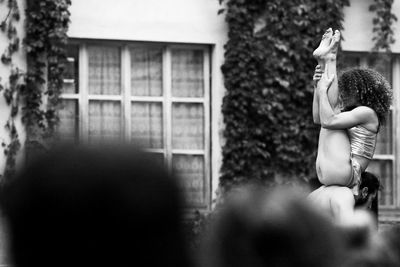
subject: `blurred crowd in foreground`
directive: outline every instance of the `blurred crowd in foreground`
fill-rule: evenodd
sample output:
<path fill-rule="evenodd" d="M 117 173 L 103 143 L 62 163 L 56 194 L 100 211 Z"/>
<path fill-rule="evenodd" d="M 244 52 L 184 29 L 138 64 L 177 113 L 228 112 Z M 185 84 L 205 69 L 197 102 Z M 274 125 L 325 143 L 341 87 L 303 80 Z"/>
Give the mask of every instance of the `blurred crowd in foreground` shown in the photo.
<path fill-rule="evenodd" d="M 266 189 L 258 186 L 247 186 L 231 192 L 220 206 L 203 236 L 200 247 L 195 251 L 189 251 L 183 228 L 183 213 L 185 206 L 177 180 L 153 156 L 128 147 L 65 147 L 56 149 L 38 158 L 21 171 L 4 189 L 0 196 L 2 212 L 9 230 L 9 248 L 13 267 L 38 266 L 108 266 L 150 266 L 249 267 L 270 266 L 274 267 L 303 266 L 341 266 L 345 267 L 400 266 L 400 227 L 378 232 L 372 220 L 370 224 L 338 225 L 311 205 L 304 194 L 285 188 Z"/>

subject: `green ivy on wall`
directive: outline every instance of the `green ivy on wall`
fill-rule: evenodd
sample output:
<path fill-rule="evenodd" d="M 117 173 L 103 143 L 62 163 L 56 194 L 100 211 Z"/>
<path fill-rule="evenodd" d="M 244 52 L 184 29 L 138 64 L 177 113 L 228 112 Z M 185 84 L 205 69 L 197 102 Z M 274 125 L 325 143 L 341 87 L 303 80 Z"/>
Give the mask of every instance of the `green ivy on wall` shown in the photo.
<path fill-rule="evenodd" d="M 374 2 L 369 8 L 370 12 L 375 12 L 376 16 L 373 19 L 373 31 L 374 35 L 373 39 L 374 43 L 373 51 L 381 51 L 390 52 L 390 45 L 395 42 L 393 29 L 392 25 L 397 19 L 396 15 L 392 13 L 393 0 L 374 0 Z"/>
<path fill-rule="evenodd" d="M 342 30 L 343 14 L 343 7 L 350 4 L 348 0 L 335 1 L 293 0 L 295 1 L 277 0 L 266 1 L 260 0 L 228 0 L 225 11 L 229 39 L 225 46 L 225 62 L 222 67 L 225 82 L 226 94 L 223 100 L 223 111 L 225 127 L 224 134 L 226 142 L 223 148 L 223 161 L 220 180 L 222 187 L 226 189 L 233 185 L 249 181 L 256 181 L 268 184 L 273 183 L 300 182 L 315 176 L 315 160 L 319 128 L 313 124 L 311 112 L 313 94 L 312 75 L 317 62 L 312 56 L 312 52 L 319 44 L 322 35 L 328 27 Z"/>
<path fill-rule="evenodd" d="M 21 147 L 21 144 L 15 124 L 15 120 L 19 110 L 22 110 L 22 121 L 26 129 L 27 137 L 25 144 L 28 152 L 36 149 L 45 147 L 46 142 L 50 140 L 59 121 L 57 111 L 63 80 L 62 76 L 65 67 L 67 35 L 70 14 L 68 9 L 71 4 L 70 0 L 32 0 L 26 1 L 27 6 L 26 13 L 26 36 L 24 40 L 24 46 L 26 50 L 28 71 L 24 72 L 13 64 L 13 54 L 20 49 L 20 42 L 15 25 L 20 19 L 20 12 L 17 0 L 7 0 L 8 11 L 6 17 L 0 22 L 0 29 L 7 37 L 9 43 L 1 58 L 2 64 L 10 68 L 10 75 L 8 79 L 8 83 L 0 84 L 0 89 L 3 93 L 6 102 L 10 107 L 10 114 L 5 126 L 10 136 L 8 145 L 4 140 L 1 144 L 6 156 L 6 165 L 2 179 L 2 183 L 11 176 L 15 171 L 16 157 Z M 5 0 L 0 0 L 1 5 Z"/>
<path fill-rule="evenodd" d="M 12 62 L 12 55 L 19 50 L 20 41 L 18 37 L 17 32 L 15 25 L 20 19 L 20 13 L 17 1 L 15 0 L 7 0 L 7 6 L 8 10 L 7 15 L 4 20 L 0 22 L 0 31 L 6 34 L 9 41 L 9 43 L 6 49 L 1 56 L 1 62 L 6 65 L 10 65 Z M 2 4 L 5 0 L 1 0 L 0 3 Z"/>
<path fill-rule="evenodd" d="M 71 4 L 71 0 L 31 0 L 27 2 L 27 29 L 25 43 L 27 54 L 28 69 L 27 76 L 27 89 L 25 93 L 25 104 L 23 116 L 23 121 L 26 127 L 27 133 L 27 149 L 40 149 L 46 146 L 46 140 L 52 137 L 55 129 L 59 120 L 57 114 L 57 108 L 62 87 L 63 79 L 62 75 L 65 67 L 66 57 L 66 46 L 68 39 L 67 33 L 70 20 L 70 13 L 68 9 Z M 47 104 L 43 105 L 43 94 L 47 94 Z"/>
<path fill-rule="evenodd" d="M 13 60 L 13 56 L 20 48 L 20 40 L 18 36 L 16 25 L 20 19 L 20 12 L 18 4 L 16 0 L 8 0 L 6 4 L 5 4 L 8 10 L 6 17 L 0 22 L 0 31 L 7 36 L 8 44 L 1 56 L 1 63 L 9 70 L 10 74 L 6 83 L 0 85 L 0 91 L 2 91 L 6 102 L 10 108 L 10 112 L 4 128 L 9 132 L 9 139 L 7 142 L 3 137 L 2 139 L 1 146 L 3 147 L 6 158 L 6 164 L 4 174 L 0 177 L 8 177 L 12 175 L 15 169 L 16 161 L 16 156 L 21 146 L 18 133 L 16 126 L 16 119 L 19 109 L 19 92 L 24 90 L 24 81 L 25 73 L 14 64 Z M 4 6 L 4 0 L 1 0 L 0 4 Z"/>

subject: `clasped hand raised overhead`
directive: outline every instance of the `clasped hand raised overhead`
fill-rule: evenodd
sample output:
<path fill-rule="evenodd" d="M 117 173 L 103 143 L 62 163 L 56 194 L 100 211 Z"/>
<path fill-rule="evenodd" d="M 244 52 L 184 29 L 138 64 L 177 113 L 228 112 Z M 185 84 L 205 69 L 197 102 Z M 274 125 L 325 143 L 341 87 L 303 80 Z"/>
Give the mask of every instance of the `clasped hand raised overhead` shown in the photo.
<path fill-rule="evenodd" d="M 320 92 L 326 92 L 330 87 L 335 77 L 335 74 L 332 74 L 329 78 L 327 72 L 323 71 L 320 65 L 317 65 L 315 69 L 314 76 L 313 75 L 314 86 L 317 87 Z"/>

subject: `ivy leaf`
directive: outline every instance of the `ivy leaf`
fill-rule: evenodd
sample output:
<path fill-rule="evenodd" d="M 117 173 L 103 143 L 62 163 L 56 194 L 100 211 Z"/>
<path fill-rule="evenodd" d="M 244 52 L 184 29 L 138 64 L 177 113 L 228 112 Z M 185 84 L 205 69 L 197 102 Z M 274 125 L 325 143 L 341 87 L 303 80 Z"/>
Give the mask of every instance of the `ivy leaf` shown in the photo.
<path fill-rule="evenodd" d="M 276 79 L 280 85 L 284 87 L 284 88 L 288 88 L 290 84 L 289 82 L 278 77 Z"/>
<path fill-rule="evenodd" d="M 19 110 L 18 106 L 16 106 L 12 105 L 11 110 L 11 115 L 10 115 L 13 119 L 18 113 L 18 108 Z"/>
<path fill-rule="evenodd" d="M 7 104 L 10 105 L 12 100 L 12 94 L 11 90 L 7 89 L 5 90 L 4 91 L 3 95 L 5 99 Z"/>
<path fill-rule="evenodd" d="M 18 21 L 20 20 L 20 14 L 18 10 L 19 9 L 14 9 L 13 15 L 12 15 L 15 20 Z"/>
<path fill-rule="evenodd" d="M 6 65 L 9 65 L 11 62 L 11 55 L 9 53 L 8 48 L 7 51 L 2 54 L 1 58 L 1 62 Z"/>
<path fill-rule="evenodd" d="M 287 52 L 288 51 L 288 47 L 286 45 L 282 44 L 274 44 L 277 49 L 282 51 Z"/>
<path fill-rule="evenodd" d="M 3 32 L 7 31 L 6 30 L 6 22 L 4 21 L 0 23 L 0 30 Z"/>

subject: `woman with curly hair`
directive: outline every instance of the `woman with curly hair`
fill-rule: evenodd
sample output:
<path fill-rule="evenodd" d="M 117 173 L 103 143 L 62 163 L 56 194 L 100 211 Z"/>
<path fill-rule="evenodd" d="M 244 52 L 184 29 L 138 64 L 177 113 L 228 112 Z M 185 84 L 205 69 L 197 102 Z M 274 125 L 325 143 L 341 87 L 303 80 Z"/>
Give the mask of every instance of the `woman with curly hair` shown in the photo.
<path fill-rule="evenodd" d="M 343 73 L 338 81 L 336 73 L 336 60 L 337 50 L 340 38 L 340 31 L 335 31 L 334 35 L 331 28 L 324 34 L 320 46 L 313 52 L 319 64 L 316 69 L 314 77 L 316 84 L 314 93 L 313 112 L 314 122 L 322 125 L 320 132 L 316 168 L 317 174 L 321 183 L 325 185 L 337 185 L 346 186 L 353 189 L 353 194 L 357 196 L 361 173 L 364 172 L 373 156 L 376 144 L 377 135 L 381 126 L 384 122 L 390 107 L 391 97 L 391 88 L 386 79 L 376 71 L 368 69 L 352 69 Z"/>

